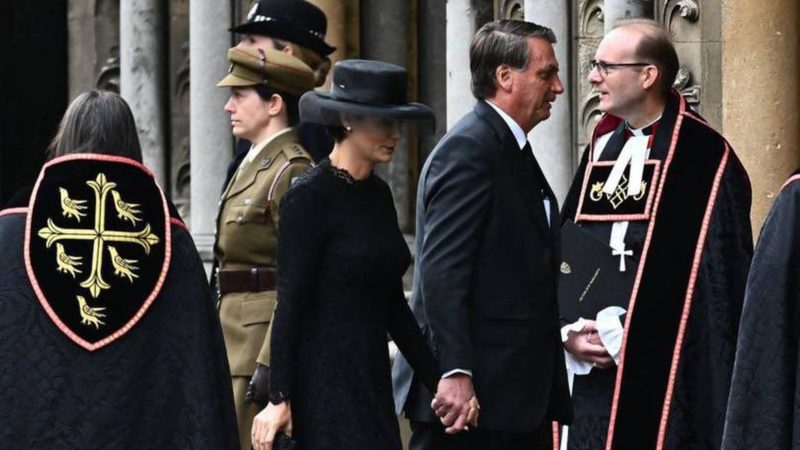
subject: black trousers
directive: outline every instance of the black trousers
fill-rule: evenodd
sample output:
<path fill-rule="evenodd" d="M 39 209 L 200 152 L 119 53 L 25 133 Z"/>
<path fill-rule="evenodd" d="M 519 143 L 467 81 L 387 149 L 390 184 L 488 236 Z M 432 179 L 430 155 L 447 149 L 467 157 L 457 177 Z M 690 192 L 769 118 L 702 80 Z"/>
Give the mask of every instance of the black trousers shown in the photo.
<path fill-rule="evenodd" d="M 536 431 L 525 433 L 514 433 L 493 431 L 479 428 L 470 428 L 470 430 L 453 435 L 449 435 L 444 432 L 444 427 L 439 424 L 425 422 L 411 421 L 412 434 L 409 445 L 409 450 L 552 450 L 553 446 L 551 425 L 549 421 Z"/>

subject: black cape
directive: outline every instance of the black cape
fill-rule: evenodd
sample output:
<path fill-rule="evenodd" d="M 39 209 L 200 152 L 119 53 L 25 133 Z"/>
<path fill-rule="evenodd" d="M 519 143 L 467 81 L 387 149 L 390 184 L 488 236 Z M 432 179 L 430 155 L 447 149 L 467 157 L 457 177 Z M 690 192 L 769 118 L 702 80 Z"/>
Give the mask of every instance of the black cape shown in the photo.
<path fill-rule="evenodd" d="M 190 235 L 172 207 L 171 234 L 171 259 L 163 286 L 154 301 L 134 327 L 106 346 L 89 352 L 62 333 L 44 310 L 31 286 L 23 257 L 23 239 L 28 211 L 20 197 L 14 202 L 18 207 L 0 212 L 0 359 L 3 363 L 0 379 L 0 448 L 7 449 L 165 449 L 239 449 L 227 361 L 219 321 L 211 302 L 202 264 Z"/>
<path fill-rule="evenodd" d="M 591 371 L 603 375 L 595 383 L 608 389 L 595 389 L 596 397 L 573 402 L 575 418 L 570 428 L 570 449 L 583 440 L 584 448 L 604 448 L 608 450 L 691 449 L 716 449 L 720 446 L 740 313 L 744 295 L 744 283 L 752 254 L 752 242 L 750 220 L 751 188 L 746 172 L 727 142 L 700 117 L 689 109 L 684 98 L 674 91 L 655 134 L 650 157 L 662 160 L 651 216 L 643 230 L 643 246 L 629 300 L 626 304 L 625 331 L 620 364 L 616 371 Z M 563 218 L 575 219 L 584 186 L 587 162 L 592 155 L 589 147 L 565 203 Z M 618 128 L 621 120 L 612 116 L 605 116 L 598 125 L 595 137 Z"/>
<path fill-rule="evenodd" d="M 760 234 L 748 280 L 725 427 L 723 450 L 776 450 L 800 448 L 800 393 L 798 389 L 798 344 L 800 337 L 800 245 L 800 170 L 785 184 L 768 215 Z"/>

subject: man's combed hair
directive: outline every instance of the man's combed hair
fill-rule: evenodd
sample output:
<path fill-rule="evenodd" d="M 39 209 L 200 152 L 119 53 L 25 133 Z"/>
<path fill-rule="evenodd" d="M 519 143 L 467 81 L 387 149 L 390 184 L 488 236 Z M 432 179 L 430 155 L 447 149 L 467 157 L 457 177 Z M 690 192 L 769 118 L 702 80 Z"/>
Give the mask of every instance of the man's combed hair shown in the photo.
<path fill-rule="evenodd" d="M 679 58 L 668 33 L 660 23 L 650 19 L 629 19 L 616 22 L 615 28 L 628 27 L 634 28 L 642 33 L 636 51 L 636 58 L 657 66 L 659 73 L 659 91 L 664 98 L 668 97 L 679 70 Z"/>
<path fill-rule="evenodd" d="M 551 29 L 531 22 L 516 20 L 497 20 L 486 24 L 479 29 L 471 41 L 470 50 L 471 88 L 474 96 L 478 99 L 482 99 L 493 96 L 497 88 L 495 74 L 498 67 L 505 65 L 518 70 L 525 70 L 529 62 L 529 54 L 528 39 L 537 37 L 544 39 L 552 44 L 556 42 L 555 35 Z"/>

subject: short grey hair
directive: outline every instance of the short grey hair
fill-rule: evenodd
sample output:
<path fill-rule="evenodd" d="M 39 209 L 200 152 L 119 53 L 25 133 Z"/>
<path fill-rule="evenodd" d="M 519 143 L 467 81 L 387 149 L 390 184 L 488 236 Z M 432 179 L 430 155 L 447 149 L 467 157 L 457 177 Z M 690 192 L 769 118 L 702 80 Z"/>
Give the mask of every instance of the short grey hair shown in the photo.
<path fill-rule="evenodd" d="M 142 162 L 141 148 L 133 115 L 128 105 L 122 97 L 112 91 L 92 90 L 81 94 L 70 104 L 61 121 L 57 133 L 48 147 L 49 159 L 73 153 L 92 153 L 123 156 Z"/>
<path fill-rule="evenodd" d="M 527 68 L 529 61 L 528 39 L 533 38 L 542 38 L 552 44 L 556 43 L 556 37 L 551 29 L 531 22 L 516 20 L 497 20 L 484 25 L 477 31 L 470 44 L 471 91 L 478 100 L 493 96 L 497 89 L 495 74 L 498 67 L 505 65 L 518 70 L 523 70 Z"/>

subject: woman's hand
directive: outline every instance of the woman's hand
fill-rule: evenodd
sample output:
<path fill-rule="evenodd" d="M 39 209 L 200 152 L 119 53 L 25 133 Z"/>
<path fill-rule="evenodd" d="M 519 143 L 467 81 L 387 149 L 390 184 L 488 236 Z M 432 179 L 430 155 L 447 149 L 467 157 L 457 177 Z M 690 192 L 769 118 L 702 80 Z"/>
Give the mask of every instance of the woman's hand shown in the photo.
<path fill-rule="evenodd" d="M 255 418 L 252 426 L 251 433 L 252 445 L 255 450 L 272 450 L 276 434 L 281 431 L 288 436 L 291 436 L 292 430 L 292 423 L 290 402 L 287 400 L 276 405 L 269 403 Z"/>

